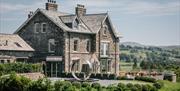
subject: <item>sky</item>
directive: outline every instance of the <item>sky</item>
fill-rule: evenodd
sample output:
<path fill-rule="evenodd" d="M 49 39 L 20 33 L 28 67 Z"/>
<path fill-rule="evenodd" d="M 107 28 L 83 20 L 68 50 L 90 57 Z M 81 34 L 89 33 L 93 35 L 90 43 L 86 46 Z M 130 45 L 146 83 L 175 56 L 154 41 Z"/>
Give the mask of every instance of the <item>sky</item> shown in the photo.
<path fill-rule="evenodd" d="M 84 4 L 87 10 L 87 13 L 104 13 L 108 12 L 115 29 L 120 33 L 122 37 L 120 40 L 122 42 L 136 42 L 147 45 L 165 46 L 170 45 L 180 45 L 180 0 L 56 0 L 57 4 L 59 5 L 58 8 L 59 11 L 71 13 L 75 13 L 75 8 L 77 4 Z M 45 4 L 48 0 L 0 0 L 0 33 L 13 33 L 27 18 L 29 11 L 34 11 L 38 8 L 45 8 Z"/>

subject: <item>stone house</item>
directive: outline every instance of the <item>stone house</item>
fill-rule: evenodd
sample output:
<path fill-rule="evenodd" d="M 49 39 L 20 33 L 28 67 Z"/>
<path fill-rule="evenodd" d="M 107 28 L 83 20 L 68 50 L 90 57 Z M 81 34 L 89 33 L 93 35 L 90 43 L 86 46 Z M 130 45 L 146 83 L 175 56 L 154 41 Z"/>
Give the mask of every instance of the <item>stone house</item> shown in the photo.
<path fill-rule="evenodd" d="M 7 63 L 19 61 L 21 62 L 28 61 L 28 59 L 32 57 L 33 55 L 34 49 L 29 46 L 19 35 L 7 34 L 0 34 L 0 63 Z"/>
<path fill-rule="evenodd" d="M 97 73 L 101 72 L 102 73 L 106 73 L 119 74 L 119 37 L 118 33 L 114 29 L 108 13 L 88 14 L 86 13 L 86 9 L 84 5 L 78 5 L 75 9 L 75 14 L 71 14 L 63 12 L 58 11 L 58 5 L 55 1 L 49 0 L 45 5 L 45 9 L 38 8 L 35 12 L 30 12 L 27 20 L 14 32 L 23 38 L 31 47 L 35 49 L 34 56 L 33 60 L 40 61 L 46 61 L 46 71 L 48 76 L 55 77 L 60 76 L 60 72 L 71 72 L 71 67 L 74 62 L 75 64 L 74 69 L 79 73 L 82 69 L 83 65 L 88 64 L 84 61 L 89 60 L 93 65 L 93 72 Z"/>

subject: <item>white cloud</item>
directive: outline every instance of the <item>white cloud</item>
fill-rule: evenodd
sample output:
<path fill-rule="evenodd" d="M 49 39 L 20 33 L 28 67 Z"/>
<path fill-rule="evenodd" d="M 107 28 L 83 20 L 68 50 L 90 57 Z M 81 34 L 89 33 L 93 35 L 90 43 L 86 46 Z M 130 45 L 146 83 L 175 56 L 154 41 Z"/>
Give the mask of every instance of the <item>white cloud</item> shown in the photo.
<path fill-rule="evenodd" d="M 76 4 L 83 4 L 87 7 L 87 11 L 94 12 L 101 12 L 112 11 L 112 13 L 126 14 L 130 14 L 149 15 L 170 15 L 175 14 L 180 12 L 180 1 L 176 0 L 172 1 L 170 0 L 167 2 L 165 2 L 161 1 L 164 3 L 152 1 L 145 0 L 147 1 L 141 0 L 65 0 L 63 1 L 59 1 L 60 3 L 60 10 L 71 11 L 72 13 L 72 8 L 74 12 L 74 6 L 75 8 Z M 8 3 L 0 3 L 0 14 L 4 13 L 8 13 L 14 11 L 19 11 L 20 13 L 24 12 L 28 12 L 32 10 L 34 10 L 38 8 L 44 8 L 44 6 L 45 0 L 34 0 L 34 2 L 33 3 L 29 5 L 21 4 L 16 4 L 16 5 Z M 69 9 L 71 10 L 68 10 Z"/>
<path fill-rule="evenodd" d="M 127 4 L 124 6 L 120 7 L 120 11 L 123 13 L 130 14 L 135 14 L 150 15 L 170 15 L 178 13 L 180 13 L 180 2 L 173 2 L 163 3 L 147 2 L 134 2 Z"/>
<path fill-rule="evenodd" d="M 42 7 L 42 4 L 45 4 L 39 1 L 38 2 L 34 2 L 33 4 L 26 5 L 28 4 L 17 4 L 5 3 L 1 2 L 0 5 L 0 14 L 6 13 L 10 13 L 16 11 L 20 11 L 17 13 L 28 12 L 34 10 L 40 7 Z"/>

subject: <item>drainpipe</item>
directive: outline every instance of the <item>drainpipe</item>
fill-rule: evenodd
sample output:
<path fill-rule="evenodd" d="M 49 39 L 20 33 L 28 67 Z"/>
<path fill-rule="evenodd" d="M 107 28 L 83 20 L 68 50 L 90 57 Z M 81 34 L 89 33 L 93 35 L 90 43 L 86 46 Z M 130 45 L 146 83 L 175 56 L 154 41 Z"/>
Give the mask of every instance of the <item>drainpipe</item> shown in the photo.
<path fill-rule="evenodd" d="M 69 43 L 69 55 L 68 66 L 68 70 L 70 73 L 70 33 L 68 31 Z"/>
<path fill-rule="evenodd" d="M 116 65 L 117 67 L 116 63 L 117 64 L 116 51 L 117 47 L 116 49 L 117 41 L 116 43 L 117 39 L 115 37 L 115 75 L 117 71 L 117 69 Z"/>

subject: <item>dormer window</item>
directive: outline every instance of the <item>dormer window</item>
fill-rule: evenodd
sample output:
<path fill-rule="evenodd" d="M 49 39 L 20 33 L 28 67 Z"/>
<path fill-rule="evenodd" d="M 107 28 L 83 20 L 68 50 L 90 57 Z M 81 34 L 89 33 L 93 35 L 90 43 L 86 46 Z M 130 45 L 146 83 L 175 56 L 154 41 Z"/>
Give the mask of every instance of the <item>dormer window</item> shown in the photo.
<path fill-rule="evenodd" d="M 47 24 L 46 23 L 42 23 L 41 26 L 41 32 L 44 33 L 46 32 L 47 28 Z"/>
<path fill-rule="evenodd" d="M 39 33 L 41 28 L 40 25 L 40 23 L 35 23 L 34 28 L 35 33 Z"/>
<path fill-rule="evenodd" d="M 78 29 L 79 23 L 80 22 L 76 19 L 73 24 L 73 28 L 76 29 Z"/>

